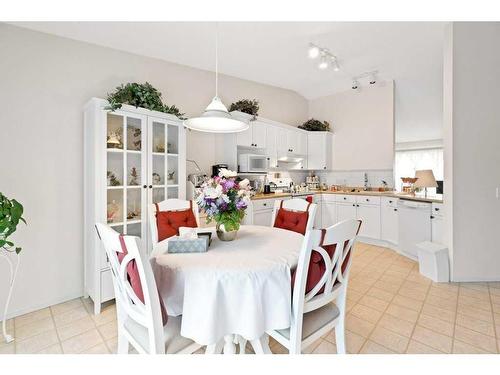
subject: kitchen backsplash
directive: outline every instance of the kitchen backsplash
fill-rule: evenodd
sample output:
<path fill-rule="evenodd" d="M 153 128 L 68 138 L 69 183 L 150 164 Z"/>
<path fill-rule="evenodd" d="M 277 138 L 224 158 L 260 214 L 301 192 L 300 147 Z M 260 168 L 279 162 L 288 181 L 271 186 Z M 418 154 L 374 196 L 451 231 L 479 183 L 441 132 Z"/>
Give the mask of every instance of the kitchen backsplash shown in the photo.
<path fill-rule="evenodd" d="M 320 171 L 316 173 L 320 178 L 320 182 L 329 185 L 343 185 L 351 187 L 364 187 L 364 174 L 367 173 L 369 187 L 373 188 L 382 187 L 382 181 L 386 181 L 389 188 L 394 188 L 394 184 L 393 169 L 387 170 L 378 170 L 356 171 L 327 171 L 329 172 Z M 297 171 L 274 171 L 267 174 L 270 178 L 274 177 L 275 173 L 279 173 L 282 178 L 290 177 L 296 185 L 304 182 L 309 172 Z"/>

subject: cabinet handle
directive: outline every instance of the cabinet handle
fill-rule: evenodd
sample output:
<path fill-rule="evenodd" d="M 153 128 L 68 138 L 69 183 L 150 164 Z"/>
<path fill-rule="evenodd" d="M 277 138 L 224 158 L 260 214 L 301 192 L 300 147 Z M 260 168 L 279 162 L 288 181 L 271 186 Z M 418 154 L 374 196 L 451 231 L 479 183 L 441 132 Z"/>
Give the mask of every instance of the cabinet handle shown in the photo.
<path fill-rule="evenodd" d="M 435 211 L 439 211 L 439 208 L 435 208 Z"/>
<path fill-rule="evenodd" d="M 430 219 L 434 219 L 435 217 L 431 215 L 430 218 Z"/>
<path fill-rule="evenodd" d="M 267 203 L 263 203 L 263 206 L 267 206 Z"/>
<path fill-rule="evenodd" d="M 389 203 L 392 203 L 394 201 L 390 200 L 389 199 Z"/>
<path fill-rule="evenodd" d="M 256 144 L 253 146 L 257 147 L 259 145 Z"/>
<path fill-rule="evenodd" d="M 346 200 L 346 197 L 342 198 L 345 200 Z"/>
<path fill-rule="evenodd" d="M 325 166 L 322 168 L 326 170 L 326 166 Z"/>
<path fill-rule="evenodd" d="M 359 207 L 361 206 L 357 205 L 355 206 Z"/>
<path fill-rule="evenodd" d="M 353 204 L 353 208 L 354 207 L 357 205 Z"/>
<path fill-rule="evenodd" d="M 394 211 L 398 211 L 397 208 L 394 208 Z"/>
<path fill-rule="evenodd" d="M 150 190 L 153 186 L 151 185 L 149 185 Z"/>
<path fill-rule="evenodd" d="M 268 156 L 267 160 L 269 161 L 270 159 Z"/>
<path fill-rule="evenodd" d="M 143 188 L 147 188 L 147 185 L 143 185 Z"/>
<path fill-rule="evenodd" d="M 369 199 L 366 199 L 367 202 L 369 202 Z"/>

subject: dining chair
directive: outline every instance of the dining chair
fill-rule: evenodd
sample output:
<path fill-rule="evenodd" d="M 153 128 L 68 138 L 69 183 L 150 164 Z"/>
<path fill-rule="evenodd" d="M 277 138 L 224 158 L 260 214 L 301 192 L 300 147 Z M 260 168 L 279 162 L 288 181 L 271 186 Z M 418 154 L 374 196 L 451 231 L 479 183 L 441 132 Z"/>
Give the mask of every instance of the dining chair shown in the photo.
<path fill-rule="evenodd" d="M 185 211 L 191 209 L 193 213 L 196 222 L 196 226 L 199 227 L 200 225 L 199 211 L 197 203 L 193 200 L 168 199 L 155 204 L 149 204 L 149 218 L 151 234 L 152 249 L 155 250 L 157 244 L 165 239 L 159 239 L 159 234 L 157 222 L 157 212 L 172 212 L 177 213 Z"/>
<path fill-rule="evenodd" d="M 167 316 L 159 297 L 158 291 L 150 263 L 142 258 L 137 243 L 138 237 L 121 235 L 106 224 L 97 223 L 96 228 L 98 235 L 104 246 L 110 265 L 116 301 L 118 334 L 118 354 L 128 354 L 130 345 L 142 354 L 184 354 L 193 353 L 202 346 L 193 341 L 180 335 L 182 317 Z"/>
<path fill-rule="evenodd" d="M 300 354 L 303 348 L 307 347 L 334 328 L 335 330 L 337 353 L 346 354 L 345 335 L 345 321 L 346 299 L 349 272 L 352 259 L 351 254 L 361 223 L 359 220 L 346 220 L 322 230 L 307 231 L 300 254 L 293 287 L 291 322 L 291 327 L 286 329 L 267 331 L 268 335 L 272 337 L 288 349 L 290 354 Z M 319 281 L 311 285 L 307 285 L 311 270 L 313 266 L 313 262 L 321 266 L 323 273 L 318 276 Z"/>
<path fill-rule="evenodd" d="M 317 209 L 317 204 L 308 202 L 305 199 L 297 198 L 286 200 L 275 200 L 272 217 L 272 226 L 290 230 L 300 233 L 304 235 L 307 231 L 312 230 Z"/>

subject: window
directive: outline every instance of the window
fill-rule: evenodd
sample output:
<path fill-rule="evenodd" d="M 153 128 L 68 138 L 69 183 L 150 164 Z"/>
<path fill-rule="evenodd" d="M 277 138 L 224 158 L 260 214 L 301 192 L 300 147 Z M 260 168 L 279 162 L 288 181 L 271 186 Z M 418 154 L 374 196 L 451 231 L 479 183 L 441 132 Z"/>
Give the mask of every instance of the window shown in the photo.
<path fill-rule="evenodd" d="M 415 176 L 415 170 L 432 169 L 436 180 L 443 180 L 443 148 L 434 148 L 432 149 L 408 150 L 395 151 L 395 186 L 396 190 L 401 191 L 401 186 L 402 184 L 401 177 L 411 177 Z M 435 194 L 435 189 L 428 189 L 429 194 Z"/>

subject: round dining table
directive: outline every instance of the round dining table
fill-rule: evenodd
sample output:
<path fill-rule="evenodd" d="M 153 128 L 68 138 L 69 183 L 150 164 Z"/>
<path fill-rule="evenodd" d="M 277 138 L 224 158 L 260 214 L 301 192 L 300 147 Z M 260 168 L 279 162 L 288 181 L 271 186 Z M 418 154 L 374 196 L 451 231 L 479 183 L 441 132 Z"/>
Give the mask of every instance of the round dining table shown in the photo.
<path fill-rule="evenodd" d="M 250 225 L 242 225 L 235 240 L 226 242 L 219 240 L 215 234 L 215 228 L 203 228 L 198 231 L 213 231 L 211 244 L 207 252 L 199 253 L 168 253 L 166 243 L 163 249 L 157 247 L 151 261 L 159 291 L 169 315 L 174 316 L 182 315 L 181 335 L 212 348 L 225 340 L 224 352 L 234 352 L 230 338 L 239 336 L 253 343 L 257 341 L 265 343 L 265 331 L 290 328 L 291 302 L 291 269 L 296 267 L 304 236 L 292 231 L 270 227 Z"/>

